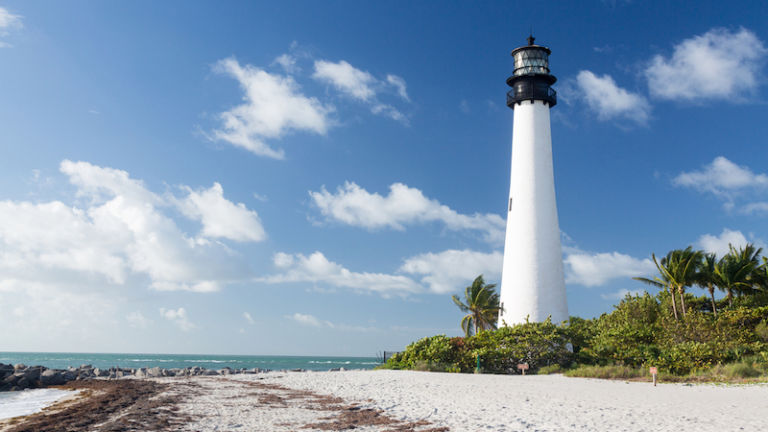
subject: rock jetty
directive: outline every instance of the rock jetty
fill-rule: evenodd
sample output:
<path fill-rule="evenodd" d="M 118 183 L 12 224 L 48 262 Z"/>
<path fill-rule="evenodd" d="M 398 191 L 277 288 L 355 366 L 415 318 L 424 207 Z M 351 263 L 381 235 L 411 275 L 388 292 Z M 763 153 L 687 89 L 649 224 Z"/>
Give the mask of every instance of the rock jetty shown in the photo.
<path fill-rule="evenodd" d="M 98 379 L 142 378 L 179 377 L 242 374 L 253 374 L 271 371 L 257 368 L 249 369 L 233 369 L 228 367 L 216 370 L 203 368 L 198 366 L 182 368 L 173 368 L 167 369 L 158 367 L 144 368 L 128 368 L 112 367 L 108 369 L 100 368 L 89 365 L 82 365 L 78 368 L 72 367 L 65 369 L 52 369 L 41 366 L 27 366 L 23 364 L 12 365 L 0 363 L 0 391 L 13 391 L 31 388 L 39 388 L 56 385 L 61 385 L 71 381 Z M 305 371 L 300 368 L 292 371 Z"/>

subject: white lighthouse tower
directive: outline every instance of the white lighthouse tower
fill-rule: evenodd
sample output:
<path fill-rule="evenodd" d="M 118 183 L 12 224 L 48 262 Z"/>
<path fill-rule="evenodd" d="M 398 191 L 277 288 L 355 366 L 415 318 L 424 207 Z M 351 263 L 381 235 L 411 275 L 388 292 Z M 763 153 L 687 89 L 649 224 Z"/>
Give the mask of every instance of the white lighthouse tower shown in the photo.
<path fill-rule="evenodd" d="M 556 92 L 550 87 L 557 79 L 550 73 L 548 61 L 550 49 L 534 44 L 534 38 L 529 36 L 528 45 L 513 49 L 514 73 L 505 81 L 513 89 L 507 93 L 507 105 L 514 110 L 511 171 L 511 179 L 500 295 L 502 311 L 499 317 L 499 326 L 523 323 L 527 319 L 533 322 L 545 321 L 550 315 L 554 324 L 568 319 L 560 237 L 555 194 L 549 110 L 556 104 Z"/>

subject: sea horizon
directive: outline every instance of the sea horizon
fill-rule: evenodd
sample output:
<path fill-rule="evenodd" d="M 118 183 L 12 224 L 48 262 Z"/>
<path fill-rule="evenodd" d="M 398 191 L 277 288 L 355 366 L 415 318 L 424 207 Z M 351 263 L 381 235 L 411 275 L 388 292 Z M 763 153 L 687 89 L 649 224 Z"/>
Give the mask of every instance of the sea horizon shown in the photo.
<path fill-rule="evenodd" d="M 234 369 L 251 369 L 255 368 L 272 370 L 299 369 L 319 371 L 339 368 L 352 369 L 371 369 L 382 363 L 374 356 L 329 356 L 285 355 L 238 355 L 216 354 L 178 354 L 156 353 L 96 353 L 74 352 L 22 352 L 0 351 L 0 363 L 11 364 L 24 364 L 28 366 L 42 366 L 55 369 L 64 369 L 87 364 L 99 368 L 121 367 L 126 368 L 159 367 L 171 369 L 198 366 L 210 369 L 220 369 L 228 367 Z"/>

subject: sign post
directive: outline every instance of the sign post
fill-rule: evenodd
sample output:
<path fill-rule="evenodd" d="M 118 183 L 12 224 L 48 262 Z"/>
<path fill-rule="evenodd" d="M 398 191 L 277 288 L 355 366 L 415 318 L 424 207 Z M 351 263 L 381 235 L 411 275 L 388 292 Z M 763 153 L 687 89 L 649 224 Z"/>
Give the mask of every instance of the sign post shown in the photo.
<path fill-rule="evenodd" d="M 653 378 L 653 385 L 656 386 L 657 384 L 657 374 L 658 372 L 657 367 L 650 367 L 650 372 Z"/>
<path fill-rule="evenodd" d="M 521 371 L 523 376 L 525 376 L 525 371 L 529 369 L 529 364 L 527 363 L 522 363 L 517 365 L 518 370 L 520 370 Z"/>

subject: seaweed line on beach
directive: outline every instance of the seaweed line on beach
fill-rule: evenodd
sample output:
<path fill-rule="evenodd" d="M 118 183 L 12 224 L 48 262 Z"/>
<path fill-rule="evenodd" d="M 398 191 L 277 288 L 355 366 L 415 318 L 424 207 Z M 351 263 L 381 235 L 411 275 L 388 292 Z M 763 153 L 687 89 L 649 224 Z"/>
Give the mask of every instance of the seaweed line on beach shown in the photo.
<path fill-rule="evenodd" d="M 143 431 L 163 431 L 176 430 L 193 419 L 178 412 L 177 404 L 184 399 L 180 394 L 169 395 L 163 394 L 169 389 L 169 385 L 151 381 L 130 379 L 116 381 L 108 380 L 95 380 L 71 382 L 58 388 L 68 390 L 81 390 L 82 396 L 68 403 L 22 418 L 18 424 L 12 424 L 5 432 L 77 432 L 94 430 L 114 432 Z"/>
<path fill-rule="evenodd" d="M 323 421 L 301 425 L 285 424 L 281 426 L 297 426 L 301 429 L 311 429 L 327 431 L 343 431 L 368 426 L 374 426 L 387 427 L 381 432 L 449 432 L 449 427 L 435 427 L 429 428 L 432 424 L 426 420 L 410 421 L 397 420 L 387 415 L 383 410 L 371 408 L 364 408 L 355 403 L 346 403 L 343 399 L 334 396 L 318 394 L 307 390 L 296 390 L 275 384 L 256 382 L 246 382 L 243 384 L 266 391 L 259 396 L 259 403 L 272 407 L 288 407 L 290 402 L 298 403 L 303 408 L 315 411 L 327 411 L 334 413 L 331 415 L 319 418 Z"/>

